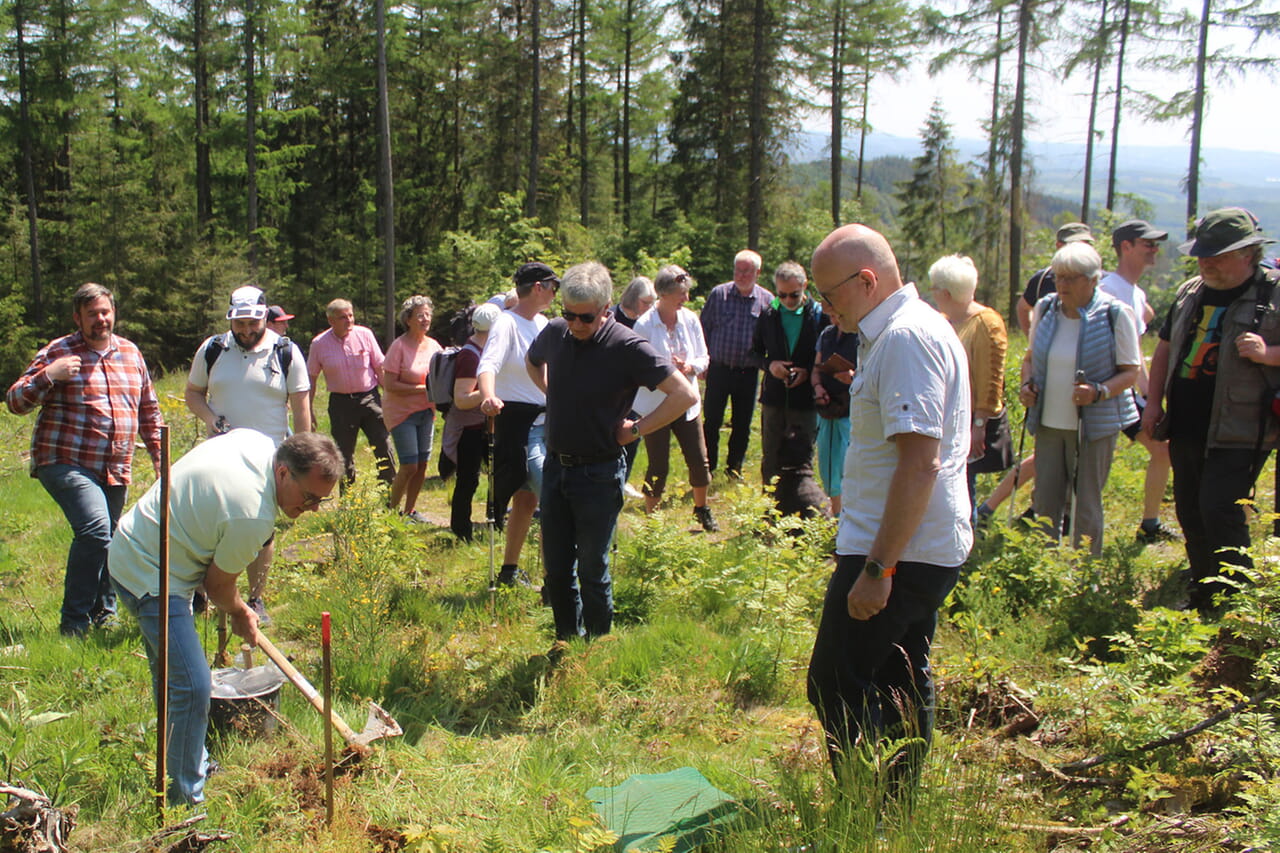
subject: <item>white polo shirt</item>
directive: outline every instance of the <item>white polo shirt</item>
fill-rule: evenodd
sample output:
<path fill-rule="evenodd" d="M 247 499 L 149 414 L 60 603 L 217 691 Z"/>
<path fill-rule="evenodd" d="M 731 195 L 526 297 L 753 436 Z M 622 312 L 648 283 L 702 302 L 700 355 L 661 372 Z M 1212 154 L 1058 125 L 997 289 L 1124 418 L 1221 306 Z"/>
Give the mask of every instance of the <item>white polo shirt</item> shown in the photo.
<path fill-rule="evenodd" d="M 973 544 L 965 470 L 970 438 L 970 394 L 967 359 L 959 339 L 945 318 L 919 298 L 915 285 L 907 284 L 878 305 L 860 321 L 860 363 L 851 385 L 850 444 L 845 458 L 843 484 L 844 499 L 837 537 L 837 554 L 868 555 L 884 518 L 889 485 L 899 460 L 893 436 L 914 433 L 940 440 L 940 469 L 924 516 L 899 559 L 948 567 L 961 565 Z"/>
<path fill-rule="evenodd" d="M 290 434 L 288 418 L 288 394 L 293 393 L 308 393 L 311 387 L 306 362 L 296 344 L 291 344 L 293 355 L 287 378 L 282 373 L 274 349 L 279 336 L 269 328 L 255 347 L 249 351 L 241 349 L 230 332 L 206 339 L 196 352 L 188 377 L 189 384 L 207 389 L 207 402 L 214 413 L 225 417 L 232 428 L 251 428 L 270 435 L 278 445 Z M 211 376 L 206 367 L 205 353 L 213 338 L 220 338 L 227 347 L 215 361 Z"/>
<path fill-rule="evenodd" d="M 269 436 L 251 429 L 238 429 L 202 442 L 176 462 L 171 469 L 169 545 L 170 595 L 188 597 L 203 581 L 211 562 L 230 575 L 244 570 L 274 531 L 277 503 L 273 463 L 276 445 Z M 159 528 L 160 486 L 157 481 L 121 519 L 109 549 L 109 568 L 112 578 L 136 597 L 159 594 Z"/>

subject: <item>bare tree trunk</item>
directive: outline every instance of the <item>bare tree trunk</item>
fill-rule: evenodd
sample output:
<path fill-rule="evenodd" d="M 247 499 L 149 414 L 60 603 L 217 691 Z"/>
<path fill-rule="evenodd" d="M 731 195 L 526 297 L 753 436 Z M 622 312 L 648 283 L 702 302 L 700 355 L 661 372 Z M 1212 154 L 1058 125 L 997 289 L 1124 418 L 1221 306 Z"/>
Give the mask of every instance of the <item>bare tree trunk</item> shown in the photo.
<path fill-rule="evenodd" d="M 30 113 L 30 95 L 29 71 L 27 67 L 27 46 L 25 38 L 26 8 L 22 0 L 15 0 L 14 13 L 19 84 L 19 111 L 21 147 L 22 179 L 26 198 L 32 290 L 32 320 L 39 325 L 44 321 L 44 303 L 40 261 L 40 247 L 38 221 L 38 203 L 36 195 L 32 123 Z"/>
<path fill-rule="evenodd" d="M 1018 7 L 1018 41 L 1014 106 L 1011 129 L 1012 139 L 1010 159 L 1010 240 L 1008 319 L 1010 323 L 1016 322 L 1016 302 L 1021 292 L 1021 254 L 1023 242 L 1022 205 L 1022 173 L 1024 150 L 1026 81 L 1026 62 L 1032 17 L 1033 0 L 1020 0 Z"/>
<path fill-rule="evenodd" d="M 1001 229 L 998 224 L 999 212 L 997 201 L 1002 183 L 997 170 L 1003 40 L 1003 9 L 996 9 L 997 16 L 996 41 L 993 61 L 994 71 L 993 78 L 986 174 L 988 197 L 986 208 L 988 215 L 984 230 L 984 246 L 986 254 L 984 268 L 993 283 L 999 280 Z"/>
<path fill-rule="evenodd" d="M 1084 173 L 1084 181 L 1080 218 L 1082 222 L 1089 222 L 1091 188 L 1098 100 L 1104 53 L 1102 46 L 1107 41 L 1107 0 L 1102 0 L 1100 23 L 1098 33 L 1098 51 L 1094 61 L 1093 77 L 1089 112 Z"/>
<path fill-rule="evenodd" d="M 585 33 L 587 0 L 578 0 L 578 30 L 579 46 L 578 55 L 579 97 L 578 101 L 579 117 L 578 127 L 579 139 L 578 149 L 580 165 L 580 223 L 585 229 L 589 224 L 589 178 L 587 112 L 587 71 Z"/>
<path fill-rule="evenodd" d="M 205 240 L 212 215 L 210 148 L 208 139 L 209 131 L 209 97 L 206 42 L 207 34 L 208 0 L 193 0 L 193 27 L 195 136 L 197 221 L 200 238 Z"/>
<path fill-rule="evenodd" d="M 532 0 L 531 33 L 532 86 L 529 161 L 529 174 L 524 213 L 527 218 L 535 218 L 537 214 L 537 202 L 540 149 L 539 131 L 541 106 L 540 79 L 540 0 Z"/>
<path fill-rule="evenodd" d="M 1186 216 L 1188 223 L 1188 237 L 1192 236 L 1190 230 L 1198 212 L 1198 190 L 1202 126 L 1204 115 L 1206 69 L 1207 65 L 1207 44 L 1212 0 L 1203 0 L 1202 16 L 1200 23 L 1195 74 L 1195 84 L 1191 136 L 1191 146 L 1187 179 L 1187 201 Z"/>
<path fill-rule="evenodd" d="M 631 78 L 632 65 L 634 0 L 627 0 L 626 9 L 626 19 L 624 33 L 624 60 L 622 138 L 622 195 L 623 203 L 622 218 L 624 231 L 630 229 L 631 201 L 631 155 L 630 146 Z"/>
<path fill-rule="evenodd" d="M 763 215 L 763 194 L 765 154 L 764 145 L 765 134 L 766 88 L 765 71 L 758 62 L 753 68 L 748 122 L 749 140 L 748 234 L 748 247 L 758 249 Z M 755 0 L 753 20 L 753 51 L 757 60 L 764 55 L 767 20 L 767 0 Z"/>
<path fill-rule="evenodd" d="M 244 40 L 245 44 L 246 142 L 245 146 L 247 197 L 246 219 L 248 243 L 248 259 L 251 271 L 256 278 L 257 273 L 259 238 L 257 231 L 258 227 L 257 161 L 256 156 L 256 116 L 257 108 L 255 63 L 256 59 L 256 17 L 254 0 L 245 0 Z"/>
<path fill-rule="evenodd" d="M 861 202 L 862 194 L 864 173 L 866 140 L 869 132 L 868 114 L 869 106 L 869 88 L 871 76 L 868 58 L 863 70 L 861 113 L 858 159 L 856 177 L 856 198 Z"/>
<path fill-rule="evenodd" d="M 1107 210 L 1114 210 L 1118 147 L 1124 90 L 1123 77 L 1128 32 L 1130 24 L 1131 0 L 1124 0 L 1124 9 L 1121 23 L 1120 40 L 1117 56 L 1114 109 L 1112 126 L 1106 204 Z"/>
<path fill-rule="evenodd" d="M 844 90 L 843 21 L 844 13 L 843 0 L 836 0 L 833 14 L 831 82 L 831 146 L 830 159 L 831 213 L 833 229 L 841 226 L 841 190 L 843 154 L 843 106 Z"/>
<path fill-rule="evenodd" d="M 377 128 L 379 143 L 379 180 L 382 202 L 381 218 L 383 237 L 383 282 L 385 317 L 385 348 L 390 346 L 395 337 L 396 312 L 395 307 L 395 234 L 394 185 L 393 181 L 386 46 L 385 0 L 376 0 L 375 8 L 377 35 Z"/>

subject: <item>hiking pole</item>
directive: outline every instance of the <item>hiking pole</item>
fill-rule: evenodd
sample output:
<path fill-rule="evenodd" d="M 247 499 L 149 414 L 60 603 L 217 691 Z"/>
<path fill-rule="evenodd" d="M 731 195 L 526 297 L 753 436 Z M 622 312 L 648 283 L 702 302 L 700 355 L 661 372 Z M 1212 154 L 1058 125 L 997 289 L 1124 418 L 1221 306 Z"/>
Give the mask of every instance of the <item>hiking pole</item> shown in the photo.
<path fill-rule="evenodd" d="M 157 655 L 157 755 L 155 765 L 155 801 L 159 826 L 163 827 L 165 823 L 168 727 L 169 613 L 169 539 L 170 441 L 169 426 L 160 426 L 160 476 L 159 547 L 158 555 L 159 569 L 159 631 Z"/>
<path fill-rule="evenodd" d="M 494 416 L 487 416 L 486 421 L 487 474 L 486 523 L 488 530 L 488 590 L 491 615 L 496 626 L 496 588 L 494 570 L 496 528 L 495 482 L 494 469 L 495 421 Z"/>
<path fill-rule="evenodd" d="M 1077 419 L 1076 440 L 1072 478 L 1070 510 L 1069 515 L 1070 535 L 1073 541 L 1079 539 L 1077 523 L 1079 469 L 1081 450 L 1081 446 L 1083 442 L 1083 406 L 1077 406 Z M 1088 382 L 1085 372 L 1077 369 L 1075 376 L 1075 383 L 1079 384 Z"/>
<path fill-rule="evenodd" d="M 332 718 L 332 678 L 331 655 L 331 619 L 328 610 L 321 613 L 323 715 L 327 721 Z M 326 826 L 332 827 L 334 813 L 334 792 L 333 787 L 334 775 L 333 730 L 332 725 L 325 725 L 324 743 L 325 757 L 325 790 Z"/>
<path fill-rule="evenodd" d="M 1028 413 L 1024 408 L 1024 415 L 1021 426 L 1013 475 L 1013 489 L 1009 498 L 1009 505 L 1007 527 L 1012 527 L 1014 522 L 1017 490 L 1019 485 L 1023 460 L 1023 453 L 1027 428 Z"/>

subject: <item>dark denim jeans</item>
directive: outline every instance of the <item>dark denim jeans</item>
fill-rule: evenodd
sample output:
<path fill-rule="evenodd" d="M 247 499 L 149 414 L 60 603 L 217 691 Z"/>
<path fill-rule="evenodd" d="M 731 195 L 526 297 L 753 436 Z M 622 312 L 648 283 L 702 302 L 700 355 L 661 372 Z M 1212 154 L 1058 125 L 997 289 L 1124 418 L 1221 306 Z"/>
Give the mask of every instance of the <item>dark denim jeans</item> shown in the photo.
<path fill-rule="evenodd" d="M 608 634 L 610 630 L 613 610 L 609 565 L 610 547 L 623 501 L 626 463 L 620 449 L 617 459 L 565 468 L 555 454 L 548 453 L 545 461 L 541 498 L 541 519 L 547 591 L 553 612 L 557 639 Z"/>
<path fill-rule="evenodd" d="M 106 486 L 88 469 L 66 464 L 52 464 L 37 468 L 37 478 L 59 506 L 71 527 L 74 537 L 67 556 L 60 630 L 65 634 L 84 634 L 92 622 L 100 621 L 116 613 L 116 602 L 107 567 L 107 552 L 127 495 L 127 486 Z"/>
<path fill-rule="evenodd" d="M 211 694 L 211 673 L 192 613 L 190 598 L 170 595 L 169 599 L 168 688 L 168 736 L 166 752 L 169 781 L 166 798 L 171 805 L 202 803 L 209 756 L 205 746 Z M 139 599 L 121 587 L 116 586 L 121 601 L 138 619 L 151 668 L 153 697 L 159 693 L 158 666 L 160 598 L 149 594 Z"/>
<path fill-rule="evenodd" d="M 844 759 L 860 741 L 873 744 L 885 738 L 920 737 L 924 748 L 914 749 L 894 765 L 895 786 L 914 782 L 931 738 L 934 713 L 934 698 L 929 653 L 939 608 L 958 579 L 960 569 L 900 561 L 886 609 L 868 620 L 855 620 L 849 615 L 847 597 L 867 557 L 842 555 L 829 582 L 808 673 L 808 697 L 824 727 L 832 767 L 839 779 Z"/>

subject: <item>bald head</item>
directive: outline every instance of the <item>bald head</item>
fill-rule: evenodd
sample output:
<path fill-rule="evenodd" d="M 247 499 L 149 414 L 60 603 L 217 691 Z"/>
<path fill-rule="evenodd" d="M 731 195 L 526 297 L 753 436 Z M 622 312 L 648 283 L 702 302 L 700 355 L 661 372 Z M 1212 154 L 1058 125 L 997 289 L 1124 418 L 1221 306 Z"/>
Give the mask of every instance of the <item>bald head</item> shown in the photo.
<path fill-rule="evenodd" d="M 860 224 L 849 224 L 836 229 L 825 238 L 813 253 L 811 264 L 813 282 L 824 299 L 830 313 L 845 331 L 854 331 L 858 321 L 903 285 L 895 256 L 886 239 L 879 232 Z"/>

